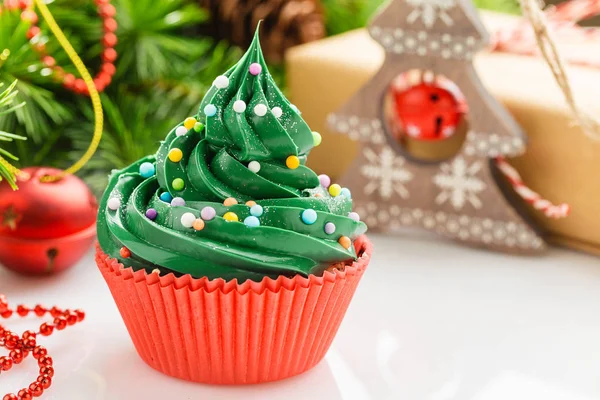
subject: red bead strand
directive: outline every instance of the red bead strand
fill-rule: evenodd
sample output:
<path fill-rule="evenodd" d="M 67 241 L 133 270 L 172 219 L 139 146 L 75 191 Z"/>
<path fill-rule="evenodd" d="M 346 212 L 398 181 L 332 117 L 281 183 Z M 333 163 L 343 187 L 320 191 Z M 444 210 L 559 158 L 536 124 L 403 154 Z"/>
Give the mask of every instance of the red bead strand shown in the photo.
<path fill-rule="evenodd" d="M 63 310 L 57 307 L 48 309 L 41 305 L 36 305 L 33 309 L 23 305 L 18 305 L 14 310 L 10 308 L 6 296 L 0 293 L 0 317 L 9 318 L 14 315 L 25 317 L 31 313 L 41 318 L 48 313 L 53 319 L 53 323 L 41 323 L 38 333 L 30 330 L 23 332 L 22 337 L 0 324 L 0 346 L 9 350 L 9 356 L 0 356 L 0 374 L 8 372 L 16 364 L 21 364 L 30 354 L 38 361 L 39 375 L 27 388 L 20 389 L 17 394 L 11 393 L 4 395 L 1 400 L 30 400 L 43 395 L 44 391 L 50 388 L 55 372 L 53 366 L 53 359 L 49 356 L 46 348 L 37 344 L 37 335 L 50 336 L 55 330 L 62 330 L 84 320 L 86 314 L 81 310 Z"/>
<path fill-rule="evenodd" d="M 57 65 L 55 59 L 46 53 L 45 45 L 38 40 L 42 32 L 38 25 L 39 18 L 33 7 L 33 1 L 24 0 L 20 1 L 5 2 L 5 7 L 9 10 L 22 10 L 21 15 L 22 20 L 31 24 L 26 34 L 27 39 L 32 42 L 32 48 L 40 54 L 40 58 L 43 64 L 52 70 L 57 80 L 61 81 L 65 88 L 79 94 L 89 95 L 87 87 L 82 78 L 76 78 L 71 74 L 65 74 L 63 68 Z M 111 82 L 116 70 L 114 63 L 117 57 L 117 53 L 114 48 L 119 41 L 115 33 L 119 25 L 114 18 L 116 10 L 109 0 L 95 0 L 98 15 L 102 19 L 102 23 L 104 34 L 101 41 L 103 48 L 102 55 L 103 63 L 100 70 L 93 79 L 95 85 L 98 92 L 102 92 Z M 0 316 L 7 318 L 9 317 L 0 312 Z"/>

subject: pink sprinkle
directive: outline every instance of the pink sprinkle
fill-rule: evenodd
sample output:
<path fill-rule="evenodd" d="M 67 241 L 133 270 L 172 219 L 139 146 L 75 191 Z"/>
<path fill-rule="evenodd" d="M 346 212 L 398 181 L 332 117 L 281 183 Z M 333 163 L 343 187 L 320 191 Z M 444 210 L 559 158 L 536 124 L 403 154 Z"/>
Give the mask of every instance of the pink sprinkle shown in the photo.
<path fill-rule="evenodd" d="M 201 211 L 201 218 L 206 221 L 209 221 L 215 218 L 216 214 L 216 210 L 213 207 L 207 206 L 208 207 L 204 207 Z"/>
<path fill-rule="evenodd" d="M 322 187 L 327 188 L 330 186 L 331 182 L 331 180 L 329 176 L 324 174 L 322 174 L 318 176 L 320 183 Z"/>
<path fill-rule="evenodd" d="M 349 218 L 357 222 L 360 221 L 360 217 L 358 213 L 354 212 L 350 212 L 348 215 Z"/>
<path fill-rule="evenodd" d="M 260 64 L 256 63 L 252 63 L 249 67 L 249 71 L 251 74 L 256 76 L 262 72 L 262 68 Z"/>

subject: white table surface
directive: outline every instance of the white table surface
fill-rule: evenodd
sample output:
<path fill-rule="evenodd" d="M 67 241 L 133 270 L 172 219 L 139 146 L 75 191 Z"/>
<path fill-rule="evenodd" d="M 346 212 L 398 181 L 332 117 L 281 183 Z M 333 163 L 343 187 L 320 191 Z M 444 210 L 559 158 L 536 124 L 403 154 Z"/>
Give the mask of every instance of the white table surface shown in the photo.
<path fill-rule="evenodd" d="M 303 375 L 276 383 L 238 387 L 217 387 L 190 383 L 164 376 L 145 365 L 137 355 L 115 305 L 90 253 L 73 269 L 61 275 L 47 278 L 25 278 L 0 269 L 0 290 L 13 302 L 85 308 L 88 316 L 85 322 L 43 340 L 55 361 L 56 374 L 53 386 L 42 398 L 47 400 L 202 399 L 268 399 L 447 400 L 583 400 L 600 399 L 600 259 L 570 251 L 554 249 L 542 257 L 517 257 L 458 247 L 448 243 L 402 237 L 388 238 L 372 235 L 375 253 L 331 349 L 323 362 Z M 36 376 L 36 364 L 29 360 L 0 377 L 0 395 L 20 389 Z M 16 321 L 10 326 L 22 330 L 40 324 L 32 319 L 31 325 Z"/>

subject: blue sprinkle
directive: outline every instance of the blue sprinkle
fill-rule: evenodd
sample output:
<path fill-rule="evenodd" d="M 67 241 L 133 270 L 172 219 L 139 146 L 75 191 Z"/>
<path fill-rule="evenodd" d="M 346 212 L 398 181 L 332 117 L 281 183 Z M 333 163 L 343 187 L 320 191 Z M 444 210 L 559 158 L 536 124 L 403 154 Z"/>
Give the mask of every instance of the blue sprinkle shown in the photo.
<path fill-rule="evenodd" d="M 164 202 L 169 203 L 171 202 L 173 198 L 171 194 L 168 192 L 164 192 L 158 197 Z"/>
<path fill-rule="evenodd" d="M 244 224 L 249 227 L 256 227 L 260 226 L 260 222 L 258 218 L 254 216 L 249 216 L 244 219 Z"/>
<path fill-rule="evenodd" d="M 216 115 L 217 110 L 216 106 L 212 104 L 205 105 L 204 112 L 207 117 L 211 117 L 215 115 Z"/>
<path fill-rule="evenodd" d="M 340 194 L 342 196 L 347 197 L 345 198 L 350 199 L 352 198 L 350 190 L 346 188 L 342 188 Z"/>
<path fill-rule="evenodd" d="M 153 164 L 149 162 L 145 162 L 140 165 L 139 170 L 140 175 L 144 178 L 149 178 L 155 175 L 155 168 Z"/>
<path fill-rule="evenodd" d="M 317 214 L 315 210 L 311 209 L 307 209 L 303 211 L 301 216 L 302 220 L 305 224 L 311 225 L 315 223 L 317 219 Z"/>
<path fill-rule="evenodd" d="M 263 207 L 257 204 L 255 205 L 253 205 L 250 209 L 250 214 L 255 217 L 259 217 L 262 216 L 263 212 Z"/>

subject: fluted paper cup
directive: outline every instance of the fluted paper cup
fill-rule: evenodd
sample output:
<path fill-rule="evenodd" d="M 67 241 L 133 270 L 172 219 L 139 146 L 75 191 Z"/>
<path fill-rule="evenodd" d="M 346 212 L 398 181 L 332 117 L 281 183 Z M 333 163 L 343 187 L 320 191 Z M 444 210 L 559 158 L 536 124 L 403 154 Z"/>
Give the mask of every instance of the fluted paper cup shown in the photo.
<path fill-rule="evenodd" d="M 359 255 L 357 261 L 341 270 L 326 271 L 322 276 L 265 278 L 260 282 L 247 281 L 241 285 L 234 281 L 195 279 L 188 275 L 176 278 L 173 274 L 161 276 L 127 268 L 105 254 L 97 247 L 96 262 L 110 289 L 137 351 L 142 359 L 153 368 L 168 375 L 191 381 L 214 384 L 247 384 L 279 380 L 305 372 L 320 362 L 326 354 L 340 325 L 359 282 L 370 261 L 372 245 L 364 234 L 354 242 Z"/>

